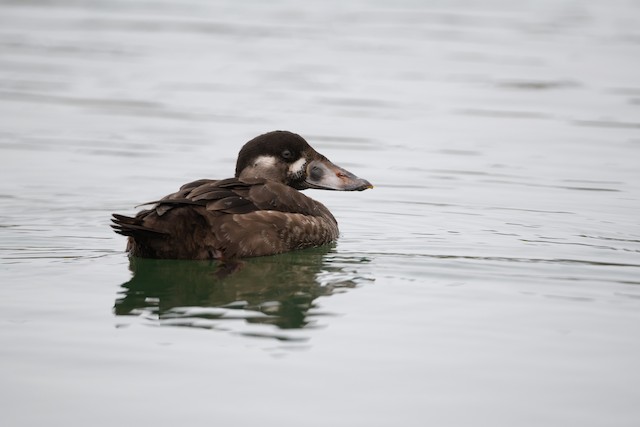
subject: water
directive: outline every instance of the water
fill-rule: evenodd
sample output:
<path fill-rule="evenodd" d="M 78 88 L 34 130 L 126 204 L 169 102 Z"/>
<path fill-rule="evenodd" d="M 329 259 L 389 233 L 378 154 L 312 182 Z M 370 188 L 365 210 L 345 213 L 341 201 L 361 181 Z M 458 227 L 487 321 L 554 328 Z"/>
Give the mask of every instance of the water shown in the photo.
<path fill-rule="evenodd" d="M 443 2 L 380 1 L 324 2 L 92 1 L 36 1 L 0 3 L 0 397 L 0 423 L 7 426 L 177 424 L 267 425 L 634 426 L 639 423 L 640 337 L 640 120 L 640 7 L 634 1 Z M 336 163 L 373 182 L 375 189 L 360 193 L 307 192 L 331 208 L 343 232 L 335 246 L 248 261 L 241 273 L 221 280 L 210 273 L 215 266 L 198 262 L 127 260 L 123 239 L 108 228 L 110 212 L 133 213 L 135 205 L 161 196 L 194 179 L 231 177 L 238 148 L 248 139 L 275 128 L 298 132 Z"/>

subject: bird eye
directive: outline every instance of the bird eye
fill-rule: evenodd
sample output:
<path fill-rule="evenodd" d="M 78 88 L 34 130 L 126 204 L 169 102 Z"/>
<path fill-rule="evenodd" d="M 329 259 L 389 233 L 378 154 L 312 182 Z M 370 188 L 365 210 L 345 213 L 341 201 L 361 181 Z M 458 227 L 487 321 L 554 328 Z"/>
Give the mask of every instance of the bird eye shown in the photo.
<path fill-rule="evenodd" d="M 282 154 L 281 154 L 284 159 L 291 159 L 293 157 L 293 153 L 289 150 L 287 149 L 283 151 Z"/>

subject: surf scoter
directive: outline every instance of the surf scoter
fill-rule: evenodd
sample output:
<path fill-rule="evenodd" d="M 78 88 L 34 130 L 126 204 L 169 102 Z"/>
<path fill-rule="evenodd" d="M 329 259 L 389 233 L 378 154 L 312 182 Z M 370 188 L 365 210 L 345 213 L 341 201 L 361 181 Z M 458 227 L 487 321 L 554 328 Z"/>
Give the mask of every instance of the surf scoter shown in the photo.
<path fill-rule="evenodd" d="M 370 183 L 335 165 L 315 150 L 299 135 L 286 131 L 273 131 L 254 138 L 243 146 L 238 156 L 234 178 L 219 180 L 204 179 L 185 184 L 177 191 L 152 204 L 153 208 L 141 211 L 134 218 L 113 213 L 112 226 L 117 233 L 128 236 L 127 252 L 136 257 L 170 259 L 233 259 L 277 254 L 293 250 L 323 245 L 338 239 L 337 221 L 325 206 L 297 191 L 309 188 L 346 191 L 360 191 L 373 187 Z"/>

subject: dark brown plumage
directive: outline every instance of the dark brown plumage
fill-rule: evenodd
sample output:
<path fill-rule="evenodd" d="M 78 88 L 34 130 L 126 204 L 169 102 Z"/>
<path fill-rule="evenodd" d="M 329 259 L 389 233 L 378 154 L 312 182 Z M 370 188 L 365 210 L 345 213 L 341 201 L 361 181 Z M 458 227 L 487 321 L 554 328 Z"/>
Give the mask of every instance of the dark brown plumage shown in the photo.
<path fill-rule="evenodd" d="M 117 233 L 128 236 L 127 249 L 133 257 L 180 259 L 229 259 L 268 255 L 330 243 L 338 237 L 337 221 L 325 206 L 297 191 L 307 188 L 313 188 L 348 191 L 358 191 L 373 187 L 370 183 L 335 165 L 316 151 L 299 135 L 284 131 L 275 131 L 258 136 L 244 145 L 238 156 L 235 178 L 220 180 L 200 180 L 184 185 L 177 191 L 156 202 L 153 208 L 139 212 L 134 218 L 114 213 L 112 226 Z"/>

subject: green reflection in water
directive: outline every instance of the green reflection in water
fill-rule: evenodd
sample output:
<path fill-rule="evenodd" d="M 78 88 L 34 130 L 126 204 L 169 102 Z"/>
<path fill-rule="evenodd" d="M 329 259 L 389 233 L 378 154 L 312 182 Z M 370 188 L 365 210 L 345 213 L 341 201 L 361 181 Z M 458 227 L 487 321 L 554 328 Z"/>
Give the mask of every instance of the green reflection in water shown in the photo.
<path fill-rule="evenodd" d="M 115 302 L 114 311 L 116 315 L 142 315 L 159 321 L 164 325 L 216 328 L 216 322 L 226 319 L 243 319 L 251 323 L 271 324 L 283 329 L 303 328 L 309 325 L 309 310 L 316 307 L 314 300 L 320 296 L 327 296 L 342 288 L 353 288 L 362 279 L 353 268 L 367 260 L 359 257 L 351 259 L 341 256 L 339 260 L 335 260 L 331 245 L 273 256 L 248 259 L 243 261 L 241 269 L 225 277 L 218 277 L 217 262 L 144 259 L 131 257 L 130 268 L 134 276 L 122 286 L 121 296 Z"/>

